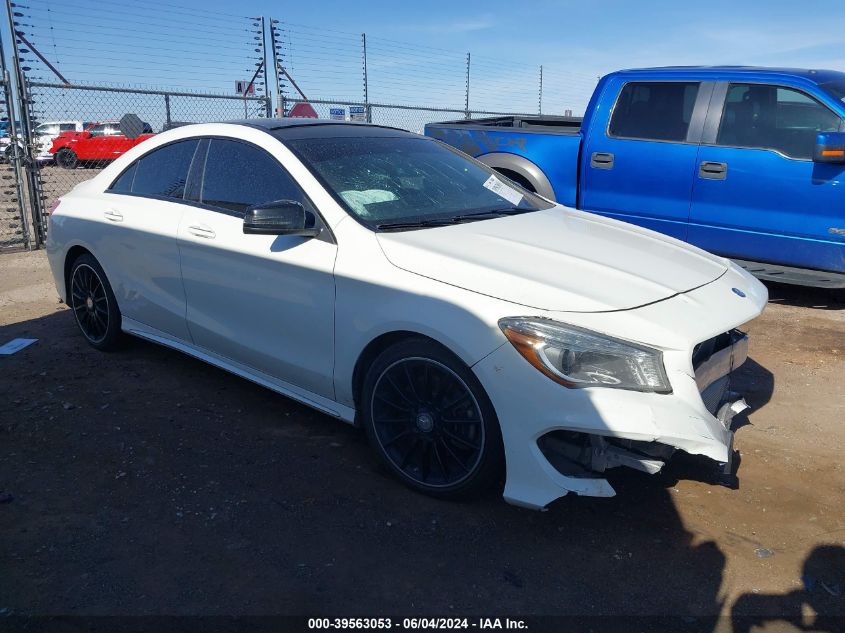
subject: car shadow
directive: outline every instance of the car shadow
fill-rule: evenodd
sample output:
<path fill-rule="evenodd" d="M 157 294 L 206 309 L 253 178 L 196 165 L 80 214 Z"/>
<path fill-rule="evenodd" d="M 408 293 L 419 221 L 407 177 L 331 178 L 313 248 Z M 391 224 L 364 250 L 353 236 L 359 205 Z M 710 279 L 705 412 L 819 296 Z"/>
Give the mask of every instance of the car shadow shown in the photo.
<path fill-rule="evenodd" d="M 618 496 L 606 499 L 565 496 L 540 513 L 505 505 L 499 488 L 469 502 L 449 502 L 422 496 L 403 487 L 374 460 L 361 431 L 178 352 L 132 338 L 119 353 L 101 354 L 86 345 L 66 309 L 48 315 L 0 328 L 0 340 L 30 336 L 39 342 L 1 361 L 0 396 L 7 405 L 0 418 L 4 457 L 0 461 L 0 487 L 15 498 L 0 507 L 0 560 L 6 561 L 0 579 L 1 607 L 22 615 L 53 613 L 113 615 L 200 614 L 210 616 L 302 614 L 337 615 L 486 615 L 557 616 L 560 620 L 537 620 L 532 630 L 559 631 L 562 626 L 606 631 L 655 630 L 713 631 L 723 603 L 719 593 L 726 558 L 716 543 L 686 528 L 676 505 L 674 485 L 696 469 L 684 459 L 656 477 L 622 469 L 609 473 Z M 758 386 L 757 402 L 765 404 L 772 379 L 754 363 L 747 370 Z"/>
<path fill-rule="evenodd" d="M 845 310 L 845 289 L 836 289 L 818 288 L 781 283 L 770 281 L 764 281 L 769 291 L 769 302 L 796 307 L 805 307 L 823 310 Z"/>
<path fill-rule="evenodd" d="M 740 596 L 732 606 L 733 633 L 749 633 L 757 627 L 774 630 L 773 623 L 792 625 L 796 630 L 810 630 L 822 633 L 833 633 L 841 631 L 845 617 L 845 603 L 842 599 L 845 588 L 845 546 L 830 544 L 815 547 L 803 562 L 801 573 L 801 588 L 782 594 L 747 593 Z"/>

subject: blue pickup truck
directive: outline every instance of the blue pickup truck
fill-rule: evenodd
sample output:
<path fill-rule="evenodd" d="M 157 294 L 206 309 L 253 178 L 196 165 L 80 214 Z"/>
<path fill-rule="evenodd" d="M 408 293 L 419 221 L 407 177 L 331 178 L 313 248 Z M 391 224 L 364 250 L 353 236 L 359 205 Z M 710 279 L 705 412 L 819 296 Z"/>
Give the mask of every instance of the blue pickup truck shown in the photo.
<path fill-rule="evenodd" d="M 583 119 L 545 116 L 527 117 L 511 116 L 428 124 L 425 133 L 479 159 L 516 182 L 562 204 L 631 222 L 672 236 L 733 259 L 761 278 L 820 287 L 845 288 L 845 72 L 737 67 L 676 67 L 619 71 L 600 79 Z"/>

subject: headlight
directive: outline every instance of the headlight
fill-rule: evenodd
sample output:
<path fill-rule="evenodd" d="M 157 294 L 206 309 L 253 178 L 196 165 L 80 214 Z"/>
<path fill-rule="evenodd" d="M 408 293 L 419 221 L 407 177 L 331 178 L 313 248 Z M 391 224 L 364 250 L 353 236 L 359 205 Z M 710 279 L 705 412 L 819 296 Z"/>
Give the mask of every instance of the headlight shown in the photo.
<path fill-rule="evenodd" d="M 621 340 L 585 329 L 540 318 L 515 317 L 501 319 L 498 324 L 507 338 L 530 363 L 550 378 L 567 387 L 605 387 L 649 392 L 670 393 L 671 387 L 665 372 L 661 351 L 645 346 Z"/>

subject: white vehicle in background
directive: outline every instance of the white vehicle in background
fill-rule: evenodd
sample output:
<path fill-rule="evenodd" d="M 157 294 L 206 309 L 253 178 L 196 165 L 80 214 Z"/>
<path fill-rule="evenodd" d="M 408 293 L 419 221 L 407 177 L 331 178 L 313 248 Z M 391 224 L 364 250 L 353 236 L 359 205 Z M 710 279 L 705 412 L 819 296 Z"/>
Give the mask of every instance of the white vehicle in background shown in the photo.
<path fill-rule="evenodd" d="M 113 349 L 124 332 L 172 347 L 365 429 L 376 454 L 399 479 L 418 491 L 441 497 L 466 496 L 505 477 L 505 500 L 537 509 L 570 492 L 597 497 L 615 494 L 604 473 L 620 465 L 654 474 L 677 449 L 705 456 L 730 469 L 733 452 L 732 417 L 746 405 L 731 388 L 731 374 L 747 358 L 747 337 L 735 328 L 759 316 L 767 301 L 767 289 L 747 272 L 723 258 L 646 229 L 557 205 L 504 179 L 487 166 L 435 140 L 381 126 L 305 119 L 257 120 L 234 123 L 190 125 L 158 134 L 133 148 L 53 205 L 46 248 L 56 285 L 87 341 L 97 349 Z"/>
<path fill-rule="evenodd" d="M 61 133 L 70 131 L 81 132 L 91 123 L 75 120 L 63 120 L 61 121 L 49 121 L 38 124 L 33 130 L 33 135 L 36 145 L 33 158 L 40 162 L 47 162 L 53 160 L 53 156 L 50 151 L 54 141 Z M 0 139 L 0 152 L 6 160 L 11 159 L 14 149 L 8 136 Z"/>

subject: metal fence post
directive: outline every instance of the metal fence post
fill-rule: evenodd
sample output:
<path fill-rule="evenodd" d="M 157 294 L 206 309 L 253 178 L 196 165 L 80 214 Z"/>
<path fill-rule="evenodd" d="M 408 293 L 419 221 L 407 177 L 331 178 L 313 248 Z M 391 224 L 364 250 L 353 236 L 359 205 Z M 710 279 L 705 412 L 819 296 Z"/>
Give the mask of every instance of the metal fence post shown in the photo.
<path fill-rule="evenodd" d="M 279 22 L 270 17 L 271 54 L 272 53 L 276 87 L 277 101 L 276 118 L 283 118 L 285 113 L 285 96 L 281 87 L 280 72 L 279 67 L 280 63 L 278 46 L 280 46 L 280 42 L 277 42 L 276 37 L 277 30 L 275 25 Z"/>
<path fill-rule="evenodd" d="M 470 75 L 471 57 L 468 51 L 466 58 L 466 79 L 465 102 L 465 118 L 468 119 L 470 118 L 469 102 L 470 94 Z"/>
<path fill-rule="evenodd" d="M 539 80 L 539 91 L 538 110 L 538 114 L 542 115 L 543 88 L 543 67 L 544 66 L 540 65 Z"/>
<path fill-rule="evenodd" d="M 34 140 L 32 136 L 32 127 L 30 115 L 31 100 L 27 83 L 21 64 L 18 46 L 18 40 L 13 17 L 13 11 L 10 0 L 6 0 L 6 10 L 9 30 L 12 36 L 12 48 L 13 64 L 21 121 L 21 131 L 24 139 L 22 160 L 25 166 L 33 230 L 34 244 L 37 249 L 43 246 L 45 241 L 45 227 L 40 178 L 37 165 L 33 155 Z"/>
<path fill-rule="evenodd" d="M 165 129 L 170 129 L 172 122 L 171 114 L 170 97 L 169 93 L 164 95 L 165 107 Z"/>
<path fill-rule="evenodd" d="M 24 244 L 28 250 L 32 250 L 32 243 L 30 237 L 30 228 L 24 203 L 24 188 L 21 175 L 21 153 L 16 150 L 11 150 L 10 162 L 13 170 L 13 177 L 15 181 L 15 193 L 17 200 L 18 214 L 21 224 L 21 231 Z M 14 101 L 10 78 L 6 65 L 5 52 L 3 48 L 2 35 L 0 32 L 0 71 L 2 71 L 3 91 L 3 97 L 5 101 L 8 120 L 8 133 L 10 140 L 10 147 L 17 144 L 17 121 L 14 110 Z"/>
<path fill-rule="evenodd" d="M 363 68 L 363 89 L 366 120 L 368 123 L 372 123 L 371 110 L 369 105 L 368 92 L 368 83 L 367 60 L 367 50 L 366 33 L 362 33 Z"/>

